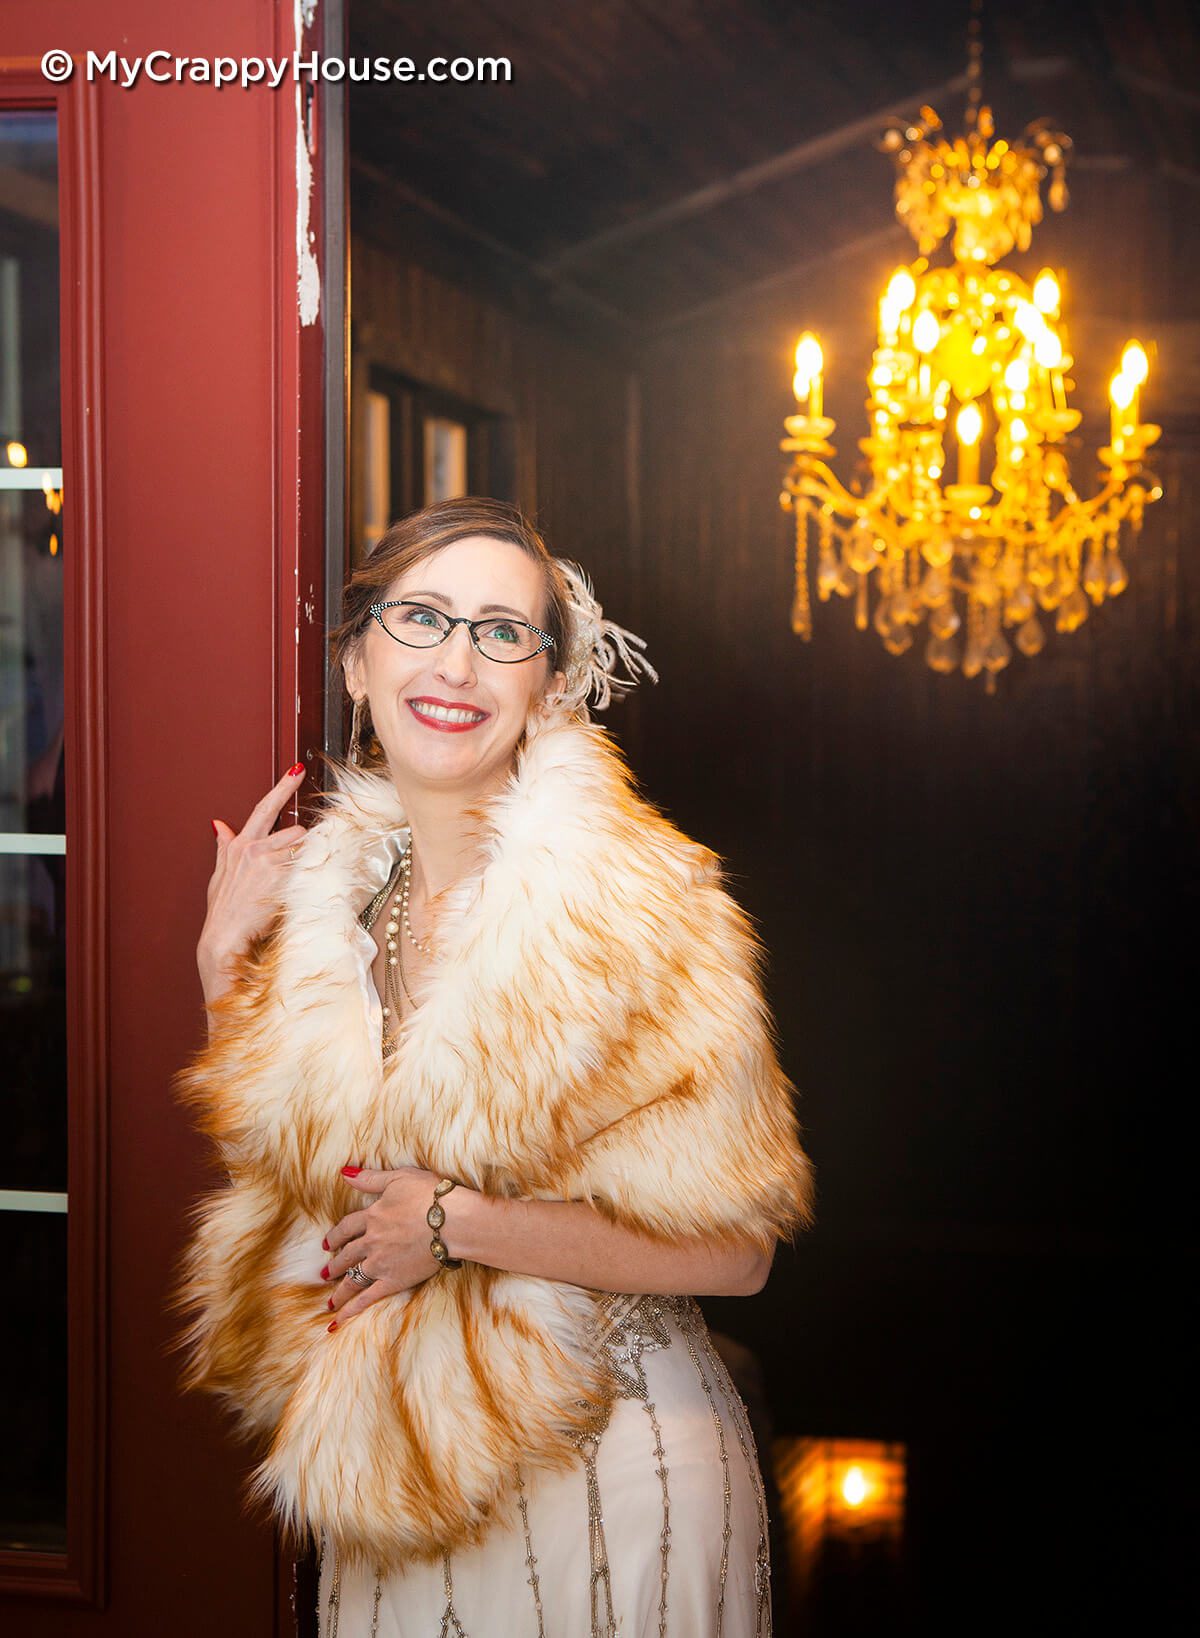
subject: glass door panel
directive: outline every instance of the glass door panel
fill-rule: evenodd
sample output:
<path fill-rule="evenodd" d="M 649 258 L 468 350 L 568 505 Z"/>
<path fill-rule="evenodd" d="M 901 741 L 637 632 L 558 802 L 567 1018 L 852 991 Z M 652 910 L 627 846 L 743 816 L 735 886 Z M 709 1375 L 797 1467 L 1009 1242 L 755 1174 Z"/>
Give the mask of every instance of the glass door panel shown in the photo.
<path fill-rule="evenodd" d="M 66 1550 L 67 1261 L 66 904 L 63 623 L 63 490 L 61 438 L 57 115 L 50 111 L 0 111 L 0 1090 L 6 1141 L 0 1148 L 0 1221 L 8 1253 L 10 1314 L 18 1317 L 23 1346 L 0 1353 L 0 1435 L 7 1455 L 0 1465 L 0 1549 Z"/>

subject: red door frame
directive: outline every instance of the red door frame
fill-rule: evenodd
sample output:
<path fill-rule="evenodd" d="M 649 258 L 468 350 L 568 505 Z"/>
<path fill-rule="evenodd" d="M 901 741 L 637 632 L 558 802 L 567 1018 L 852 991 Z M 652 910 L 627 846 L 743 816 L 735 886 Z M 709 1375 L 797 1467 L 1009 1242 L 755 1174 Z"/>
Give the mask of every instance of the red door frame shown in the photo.
<path fill-rule="evenodd" d="M 67 685 L 69 1079 L 70 1482 L 67 1555 L 0 1555 L 0 1626 L 28 1637 L 221 1631 L 228 1638 L 291 1630 L 286 1569 L 270 1530 L 243 1517 L 240 1490 L 249 1458 L 232 1447 L 212 1406 L 178 1398 L 174 1318 L 164 1311 L 191 1201 L 207 1181 L 203 1149 L 169 1096 L 170 1078 L 199 1040 L 203 1018 L 193 959 L 211 861 L 211 816 L 237 823 L 283 768 L 323 744 L 327 498 L 336 522 L 340 497 L 326 494 L 326 293 L 322 283 L 325 89 L 137 84 L 87 83 L 86 52 L 279 58 L 323 48 L 330 24 L 316 6 L 280 0 L 218 0 L 165 13 L 159 0 L 42 0 L 37 7 L 7 7 L 0 55 L 0 104 L 59 110 Z M 58 87 L 41 77 L 39 59 L 51 47 L 73 55 L 76 75 Z M 345 336 L 332 335 L 335 386 Z M 296 178 L 313 171 L 307 200 Z"/>

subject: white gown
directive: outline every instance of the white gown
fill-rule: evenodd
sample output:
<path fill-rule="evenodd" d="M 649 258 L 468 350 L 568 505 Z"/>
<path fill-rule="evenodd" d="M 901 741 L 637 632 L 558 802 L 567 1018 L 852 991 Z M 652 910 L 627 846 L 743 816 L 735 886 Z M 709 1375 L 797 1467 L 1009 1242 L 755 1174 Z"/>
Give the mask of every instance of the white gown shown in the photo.
<path fill-rule="evenodd" d="M 322 1549 L 318 1601 L 320 1638 L 759 1638 L 771 1635 L 767 1511 L 749 1417 L 692 1297 L 612 1295 L 602 1303 L 598 1320 L 603 1356 L 613 1378 L 614 1397 L 607 1423 L 580 1444 L 580 1462 L 565 1473 L 513 1473 L 519 1506 L 509 1527 L 494 1526 L 480 1546 L 448 1554 L 441 1564 L 415 1564 L 382 1578 L 362 1569 L 350 1574 L 327 1546 Z M 370 971 L 376 949 L 371 933 L 359 928 L 362 992 L 370 1029 L 382 1040 L 382 1006 Z M 408 837 L 406 829 L 384 842 L 376 868 L 384 884 Z"/>
<path fill-rule="evenodd" d="M 612 1326 L 604 1346 L 617 1391 L 609 1418 L 597 1438 L 581 1441 L 578 1466 L 561 1473 L 515 1474 L 520 1507 L 510 1528 L 495 1527 L 480 1546 L 448 1554 L 441 1564 L 417 1564 L 382 1578 L 363 1570 L 348 1575 L 329 1548 L 322 1552 L 319 1597 L 319 1638 L 699 1638 L 769 1638 L 771 1623 L 766 1505 L 749 1418 L 692 1298 L 614 1296 L 606 1305 Z"/>

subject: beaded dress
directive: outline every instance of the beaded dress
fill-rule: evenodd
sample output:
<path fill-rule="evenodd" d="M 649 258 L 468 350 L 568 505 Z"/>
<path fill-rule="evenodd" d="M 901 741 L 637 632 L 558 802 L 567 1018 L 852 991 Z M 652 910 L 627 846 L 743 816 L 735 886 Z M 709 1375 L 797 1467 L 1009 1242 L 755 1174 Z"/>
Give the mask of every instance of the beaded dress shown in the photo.
<path fill-rule="evenodd" d="M 692 1297 L 611 1294 L 598 1305 L 594 1342 L 613 1387 L 612 1401 L 590 1431 L 575 1438 L 580 1461 L 565 1472 L 512 1473 L 517 1504 L 511 1524 L 496 1524 L 479 1546 L 447 1554 L 440 1563 L 414 1563 L 383 1577 L 340 1565 L 331 1547 L 322 1543 L 318 1603 L 320 1638 L 622 1638 L 769 1638 L 771 1631 L 767 1510 L 748 1414 Z M 360 926 L 364 998 L 382 1039 L 382 1008 L 371 972 L 376 943 Z M 408 839 L 406 830 L 393 840 L 393 862 Z"/>

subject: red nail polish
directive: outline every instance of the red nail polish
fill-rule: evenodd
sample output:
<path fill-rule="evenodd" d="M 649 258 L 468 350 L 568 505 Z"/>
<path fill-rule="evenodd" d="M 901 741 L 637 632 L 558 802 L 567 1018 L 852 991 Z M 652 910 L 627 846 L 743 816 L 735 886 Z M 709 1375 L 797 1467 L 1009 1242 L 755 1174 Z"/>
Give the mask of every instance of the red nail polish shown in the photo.
<path fill-rule="evenodd" d="M 329 1332 L 335 1331 L 338 1327 L 338 1322 L 336 1319 L 331 1322 L 327 1328 Z"/>
<path fill-rule="evenodd" d="M 332 1297 L 330 1297 L 327 1302 L 327 1306 L 331 1311 L 334 1306 L 334 1301 Z"/>
<path fill-rule="evenodd" d="M 327 1280 L 330 1276 L 328 1265 L 325 1265 L 320 1272 L 320 1276 L 323 1280 Z"/>
<path fill-rule="evenodd" d="M 217 823 L 215 819 L 211 821 L 214 835 L 219 837 L 219 831 Z"/>
<path fill-rule="evenodd" d="M 343 1175 L 350 1177 L 358 1176 L 364 1168 L 357 1166 L 346 1166 L 342 1168 Z"/>
<path fill-rule="evenodd" d="M 289 777 L 294 777 L 304 771 L 304 766 L 302 762 L 298 762 L 291 767 L 287 771 Z"/>
<path fill-rule="evenodd" d="M 322 1242 L 322 1246 L 327 1252 L 331 1249 L 328 1242 L 327 1237 L 325 1237 Z"/>

